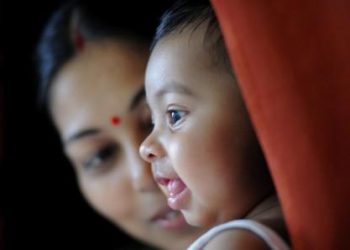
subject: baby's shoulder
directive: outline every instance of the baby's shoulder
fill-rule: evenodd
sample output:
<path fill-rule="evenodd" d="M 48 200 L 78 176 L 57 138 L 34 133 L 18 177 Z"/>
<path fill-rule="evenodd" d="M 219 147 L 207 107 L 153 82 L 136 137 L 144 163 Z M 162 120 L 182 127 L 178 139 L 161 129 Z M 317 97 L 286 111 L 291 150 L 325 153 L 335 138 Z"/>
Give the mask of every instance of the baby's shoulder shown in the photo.
<path fill-rule="evenodd" d="M 204 248 L 204 250 L 230 249 L 241 250 L 249 249 L 254 250 L 270 250 L 269 246 L 260 238 L 256 235 L 249 231 L 242 229 L 238 229 L 232 230 L 226 230 L 219 233 L 214 237 L 210 240 Z"/>
<path fill-rule="evenodd" d="M 267 249 L 280 250 L 287 250 L 290 248 L 279 235 L 271 229 L 261 223 L 251 220 L 246 219 L 242 220 L 235 220 L 217 226 L 211 229 L 194 242 L 187 250 L 194 250 L 203 249 L 207 250 L 216 249 L 233 249 L 238 250 L 242 249 L 263 250 Z"/>

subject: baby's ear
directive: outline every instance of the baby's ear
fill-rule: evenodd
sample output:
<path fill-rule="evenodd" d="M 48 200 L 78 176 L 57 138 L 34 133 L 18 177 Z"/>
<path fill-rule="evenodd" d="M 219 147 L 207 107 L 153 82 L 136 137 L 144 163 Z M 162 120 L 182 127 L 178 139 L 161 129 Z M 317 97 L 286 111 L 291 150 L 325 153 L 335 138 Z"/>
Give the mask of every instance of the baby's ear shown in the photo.
<path fill-rule="evenodd" d="M 227 230 L 220 233 L 213 238 L 208 243 L 204 248 L 204 250 L 230 249 L 239 250 L 244 250 L 248 249 L 255 250 L 268 250 L 270 249 L 264 241 L 254 234 L 246 230 L 240 229 L 234 229 L 230 230 Z"/>

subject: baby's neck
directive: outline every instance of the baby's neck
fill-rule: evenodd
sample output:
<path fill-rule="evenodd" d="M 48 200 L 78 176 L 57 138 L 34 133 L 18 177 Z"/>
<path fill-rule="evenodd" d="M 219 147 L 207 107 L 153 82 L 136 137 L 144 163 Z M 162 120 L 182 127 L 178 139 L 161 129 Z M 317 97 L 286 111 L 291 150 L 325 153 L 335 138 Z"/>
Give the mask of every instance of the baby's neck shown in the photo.
<path fill-rule="evenodd" d="M 279 201 L 276 195 L 272 194 L 263 200 L 256 206 L 253 209 L 246 217 L 246 219 L 260 220 L 274 217 L 278 217 L 282 216 L 282 213 Z"/>
<path fill-rule="evenodd" d="M 281 208 L 280 203 L 276 195 L 272 195 L 267 197 L 252 210 L 246 217 L 246 219 L 250 219 L 255 220 L 269 227 L 280 234 L 286 241 L 289 241 L 288 235 Z"/>

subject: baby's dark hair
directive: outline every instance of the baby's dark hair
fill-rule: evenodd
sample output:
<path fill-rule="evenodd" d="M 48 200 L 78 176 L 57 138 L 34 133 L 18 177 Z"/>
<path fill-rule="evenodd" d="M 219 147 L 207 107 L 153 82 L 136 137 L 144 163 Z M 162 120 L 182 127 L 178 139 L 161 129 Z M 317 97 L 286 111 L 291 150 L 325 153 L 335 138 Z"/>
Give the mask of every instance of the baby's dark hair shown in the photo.
<path fill-rule="evenodd" d="M 55 12 L 49 20 L 43 32 L 38 44 L 35 56 L 39 80 L 39 90 L 38 97 L 39 105 L 47 107 L 49 100 L 49 94 L 53 79 L 59 70 L 70 60 L 76 55 L 79 50 L 79 40 L 88 41 L 96 41 L 106 39 L 112 39 L 125 41 L 129 45 L 133 45 L 148 48 L 151 43 L 153 37 L 161 15 L 169 5 L 169 1 L 163 0 L 134 1 L 86 0 L 72 0 L 64 5 Z"/>
<path fill-rule="evenodd" d="M 213 51 L 212 55 L 212 60 L 215 65 L 223 65 L 232 74 L 232 69 L 229 58 L 219 24 L 214 11 L 209 0 L 177 0 L 171 8 L 166 11 L 161 18 L 161 22 L 157 29 L 156 34 L 153 40 L 152 47 L 153 48 L 159 40 L 170 34 L 180 33 L 187 28 L 191 28 L 194 32 L 201 24 L 206 24 L 207 28 L 204 41 L 203 46 L 209 46 L 209 51 Z"/>

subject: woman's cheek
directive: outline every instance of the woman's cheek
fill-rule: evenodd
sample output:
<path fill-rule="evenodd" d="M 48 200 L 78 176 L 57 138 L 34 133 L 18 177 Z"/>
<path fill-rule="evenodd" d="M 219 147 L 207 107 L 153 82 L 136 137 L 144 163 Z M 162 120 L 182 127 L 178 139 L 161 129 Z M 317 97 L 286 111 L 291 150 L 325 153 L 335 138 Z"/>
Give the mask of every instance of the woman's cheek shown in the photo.
<path fill-rule="evenodd" d="M 107 177 L 107 178 L 96 180 L 81 178 L 79 181 L 80 190 L 87 201 L 97 212 L 115 222 L 120 219 L 128 217 L 132 213 L 133 209 L 132 201 L 132 193 L 129 181 L 117 178 L 119 180 L 115 180 Z"/>

